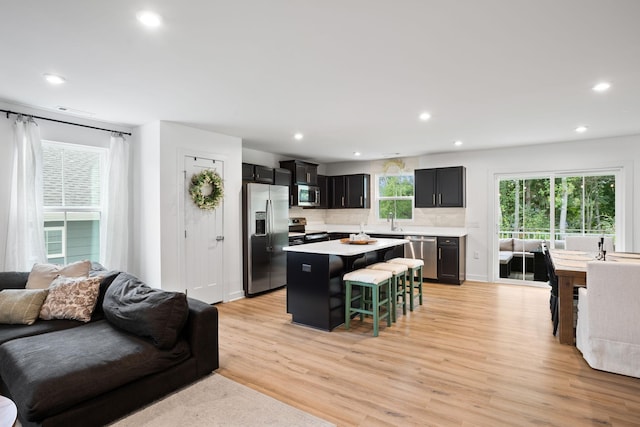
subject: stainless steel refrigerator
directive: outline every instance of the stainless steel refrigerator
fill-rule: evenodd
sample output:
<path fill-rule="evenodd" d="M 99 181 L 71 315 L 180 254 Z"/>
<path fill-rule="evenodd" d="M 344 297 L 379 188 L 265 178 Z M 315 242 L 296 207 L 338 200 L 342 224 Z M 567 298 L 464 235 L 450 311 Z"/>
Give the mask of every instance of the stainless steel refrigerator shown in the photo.
<path fill-rule="evenodd" d="M 244 187 L 243 208 L 244 243 L 243 241 L 244 287 L 245 295 L 252 295 L 286 285 L 286 253 L 282 250 L 288 243 L 288 215 L 289 187 L 285 186 L 254 183 L 247 183 Z"/>

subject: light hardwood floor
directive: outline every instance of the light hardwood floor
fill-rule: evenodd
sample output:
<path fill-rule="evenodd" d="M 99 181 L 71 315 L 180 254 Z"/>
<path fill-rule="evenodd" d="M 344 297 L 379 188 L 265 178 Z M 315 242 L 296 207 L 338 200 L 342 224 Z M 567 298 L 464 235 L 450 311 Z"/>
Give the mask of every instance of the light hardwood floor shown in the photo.
<path fill-rule="evenodd" d="M 352 330 L 346 332 L 342 326 L 327 332 L 293 324 L 286 310 L 286 289 L 219 305 L 220 367 L 217 373 L 340 426 L 426 425 L 431 426 L 501 426 L 547 425 L 568 426 L 608 425 L 619 426 L 640 425 L 640 380 L 590 369 L 575 346 L 562 346 L 552 334 L 548 290 L 534 287 L 467 282 L 461 286 L 424 284 L 425 303 L 390 327 L 383 326 L 378 338 L 372 337 L 371 322 L 355 320 Z"/>

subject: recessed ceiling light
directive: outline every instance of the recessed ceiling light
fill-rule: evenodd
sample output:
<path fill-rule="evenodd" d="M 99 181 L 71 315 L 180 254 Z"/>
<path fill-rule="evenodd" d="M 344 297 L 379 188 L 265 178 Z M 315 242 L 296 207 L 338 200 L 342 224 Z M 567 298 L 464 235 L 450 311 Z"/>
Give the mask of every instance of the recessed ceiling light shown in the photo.
<path fill-rule="evenodd" d="M 352 154 L 355 156 L 360 156 L 361 154 L 361 153 L 357 151 Z"/>
<path fill-rule="evenodd" d="M 579 126 L 574 130 L 578 133 L 583 133 L 587 131 L 588 127 L 586 126 Z"/>
<path fill-rule="evenodd" d="M 293 137 L 294 137 L 294 139 L 299 141 L 303 139 L 304 137 L 304 135 L 303 134 L 298 132 L 299 133 L 295 133 Z"/>
<path fill-rule="evenodd" d="M 427 112 L 423 112 L 419 115 L 419 119 L 422 121 L 426 121 L 430 119 L 431 118 L 431 114 Z"/>
<path fill-rule="evenodd" d="M 149 28 L 155 28 L 159 27 L 162 23 L 162 19 L 160 15 L 154 12 L 150 11 L 139 11 L 136 16 L 139 22 L 145 26 Z"/>
<path fill-rule="evenodd" d="M 612 85 L 608 82 L 600 82 L 592 87 L 592 90 L 598 92 L 604 92 L 608 90 L 611 86 Z"/>
<path fill-rule="evenodd" d="M 461 140 L 456 140 L 455 142 L 454 140 L 454 144 L 455 146 L 459 146 L 463 145 L 463 142 Z"/>
<path fill-rule="evenodd" d="M 45 80 L 51 84 L 58 85 L 63 84 L 66 80 L 66 79 L 60 76 L 52 74 L 46 73 L 44 75 Z"/>

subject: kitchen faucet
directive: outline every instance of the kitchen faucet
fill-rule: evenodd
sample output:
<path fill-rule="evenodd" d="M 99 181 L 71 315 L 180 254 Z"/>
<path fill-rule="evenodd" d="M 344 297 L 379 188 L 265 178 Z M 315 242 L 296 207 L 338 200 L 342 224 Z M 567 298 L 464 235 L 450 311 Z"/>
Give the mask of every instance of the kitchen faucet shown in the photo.
<path fill-rule="evenodd" d="M 387 218 L 387 222 L 391 221 L 391 231 L 396 231 L 397 228 L 395 224 L 395 216 L 394 212 L 389 212 Z"/>

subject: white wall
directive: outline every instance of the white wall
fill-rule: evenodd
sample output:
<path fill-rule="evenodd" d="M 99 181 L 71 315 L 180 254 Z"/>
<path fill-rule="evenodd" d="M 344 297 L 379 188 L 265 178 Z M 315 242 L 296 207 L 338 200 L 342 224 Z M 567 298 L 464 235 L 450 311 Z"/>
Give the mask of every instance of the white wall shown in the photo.
<path fill-rule="evenodd" d="M 154 122 L 135 129 L 134 138 L 131 145 L 132 149 L 131 161 L 133 173 L 131 177 L 134 196 L 133 205 L 132 249 L 130 257 L 130 272 L 155 287 L 161 287 L 162 279 L 161 265 L 159 261 L 161 257 L 161 213 L 160 200 L 161 188 L 160 181 L 161 173 L 160 150 L 160 122 Z"/>
<path fill-rule="evenodd" d="M 497 263 L 493 249 L 497 243 L 494 231 L 495 174 L 532 173 L 558 171 L 576 171 L 595 169 L 623 168 L 622 187 L 618 189 L 624 198 L 623 210 L 618 212 L 624 232 L 616 242 L 617 250 L 640 251 L 640 217 L 636 214 L 640 208 L 640 175 L 635 172 L 640 166 L 640 135 L 623 137 L 598 139 L 489 150 L 462 151 L 402 159 L 407 169 L 455 166 L 466 166 L 466 209 L 416 209 L 414 221 L 410 225 L 445 226 L 467 227 L 468 231 L 467 242 L 467 276 L 468 280 L 489 281 L 493 280 Z M 326 164 L 327 175 L 362 173 L 379 174 L 385 161 L 369 162 L 350 162 Z M 327 223 L 341 223 L 356 224 L 361 221 L 371 224 L 376 222 L 374 209 L 368 210 L 328 210 L 325 217 Z M 473 258 L 476 251 L 479 258 Z"/>
<path fill-rule="evenodd" d="M 577 171 L 593 169 L 623 168 L 623 189 L 618 189 L 624 196 L 624 211 L 616 213 L 621 216 L 624 233 L 616 243 L 619 250 L 634 251 L 640 249 L 640 219 L 637 215 L 640 201 L 640 179 L 635 172 L 640 165 L 640 135 L 622 137 L 568 142 L 502 149 L 475 151 L 466 151 L 421 157 L 419 163 L 420 168 L 462 165 L 466 166 L 467 201 L 466 216 L 466 224 L 469 233 L 467 239 L 467 278 L 474 280 L 493 280 L 493 268 L 498 264 L 493 258 L 495 241 L 494 211 L 496 198 L 494 182 L 496 174 L 549 172 L 554 171 Z M 481 256 L 477 259 L 472 258 L 475 251 Z"/>
<path fill-rule="evenodd" d="M 13 137 L 13 126 L 16 116 L 11 114 L 8 120 L 3 112 L 0 116 L 0 265 L 4 267 L 6 236 L 7 238 L 8 211 L 10 195 L 10 189 L 14 142 Z M 109 147 L 110 132 L 86 128 L 39 119 L 35 119 L 42 139 L 53 141 L 100 147 Z M 25 107 L 3 102 L 0 102 L 0 109 L 8 110 L 58 120 L 126 132 L 133 132 L 130 128 L 107 123 L 78 118 L 49 111 Z"/>
<path fill-rule="evenodd" d="M 418 156 L 403 158 L 369 161 L 357 161 L 326 164 L 327 175 L 337 175 L 359 173 L 366 173 L 371 175 L 371 209 L 331 209 L 326 212 L 326 224 L 358 224 L 363 223 L 367 225 L 384 226 L 388 224 L 386 219 L 379 220 L 375 203 L 375 184 L 376 174 L 405 172 L 412 173 L 416 169 L 420 168 Z M 410 226 L 447 227 L 465 227 L 465 208 L 445 208 L 433 209 L 415 208 L 414 217 L 412 221 L 398 221 L 397 224 L 400 228 Z"/>
<path fill-rule="evenodd" d="M 180 238 L 183 229 L 179 223 L 179 198 L 183 181 L 182 163 L 185 154 L 195 154 L 225 161 L 224 237 L 224 301 L 242 297 L 241 194 L 241 183 L 242 143 L 240 138 L 223 135 L 170 122 L 159 122 L 141 127 L 140 132 L 143 142 L 135 161 L 139 168 L 139 179 L 146 182 L 141 183 L 138 203 L 156 211 L 157 217 L 150 222 L 143 206 L 137 210 L 136 230 L 140 238 L 142 252 L 149 249 L 154 252 L 140 256 L 138 268 L 142 279 L 154 281 L 150 285 L 169 290 L 184 291 L 185 287 L 180 274 L 180 249 L 183 242 Z"/>

